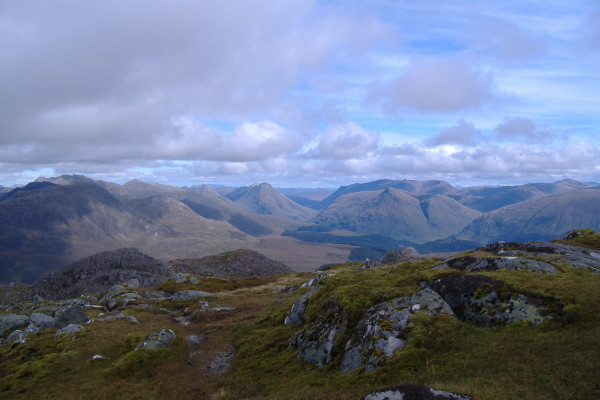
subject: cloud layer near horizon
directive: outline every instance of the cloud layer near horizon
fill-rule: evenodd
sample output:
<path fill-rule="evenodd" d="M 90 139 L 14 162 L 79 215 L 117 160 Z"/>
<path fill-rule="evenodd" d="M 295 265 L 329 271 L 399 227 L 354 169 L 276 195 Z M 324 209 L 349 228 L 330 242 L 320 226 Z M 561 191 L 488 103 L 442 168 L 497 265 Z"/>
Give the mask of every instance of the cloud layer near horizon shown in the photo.
<path fill-rule="evenodd" d="M 443 178 L 457 183 L 547 180 L 569 177 L 584 180 L 600 180 L 600 156 L 597 64 L 600 58 L 597 23 L 600 8 L 583 0 L 564 5 L 544 1 L 545 8 L 521 8 L 520 1 L 475 7 L 469 2 L 433 2 L 426 5 L 378 2 L 372 4 L 290 0 L 274 3 L 266 0 L 206 2 L 110 1 L 87 4 L 72 0 L 55 3 L 6 0 L 0 6 L 0 185 L 22 183 L 38 174 L 83 173 L 101 179 L 121 181 L 136 178 L 179 184 L 268 181 L 283 185 L 333 186 L 337 184 L 382 178 Z"/>

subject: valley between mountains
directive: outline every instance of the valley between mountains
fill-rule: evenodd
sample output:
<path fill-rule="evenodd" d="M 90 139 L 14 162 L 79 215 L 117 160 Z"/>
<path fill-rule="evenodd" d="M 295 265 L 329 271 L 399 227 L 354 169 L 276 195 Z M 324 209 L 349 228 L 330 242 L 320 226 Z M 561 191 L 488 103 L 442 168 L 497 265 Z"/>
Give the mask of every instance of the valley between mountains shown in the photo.
<path fill-rule="evenodd" d="M 12 189 L 0 188 L 0 282 L 31 283 L 46 273 L 99 252 L 131 247 L 164 262 L 177 259 L 193 259 L 239 249 L 255 250 L 298 271 L 312 271 L 322 265 L 350 261 L 379 260 L 388 250 L 412 247 L 422 254 L 464 251 L 499 240 L 512 241 L 548 240 L 562 236 L 570 230 L 582 228 L 600 230 L 600 185 L 569 180 L 512 186 L 455 188 L 445 181 L 383 180 L 340 187 L 336 190 L 285 189 L 277 190 L 266 182 L 236 189 L 216 189 L 205 185 L 197 187 L 177 187 L 134 180 L 121 185 L 92 179 L 79 175 L 66 175 L 53 178 L 41 178 L 23 187 Z"/>

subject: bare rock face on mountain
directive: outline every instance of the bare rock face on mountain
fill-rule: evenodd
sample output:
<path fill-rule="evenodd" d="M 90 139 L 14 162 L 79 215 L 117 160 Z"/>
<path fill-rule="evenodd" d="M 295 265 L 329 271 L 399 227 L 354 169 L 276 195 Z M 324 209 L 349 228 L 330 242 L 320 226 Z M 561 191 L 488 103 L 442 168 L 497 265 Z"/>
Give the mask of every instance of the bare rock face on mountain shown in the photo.
<path fill-rule="evenodd" d="M 246 211 L 258 214 L 278 216 L 298 221 L 307 221 L 313 218 L 317 214 L 314 210 L 300 205 L 292 201 L 280 193 L 267 183 L 259 183 L 246 187 L 242 187 L 230 193 L 225 196 L 240 206 Z"/>
<path fill-rule="evenodd" d="M 33 284 L 33 291 L 46 299 L 64 299 L 73 298 L 85 293 L 97 293 L 108 289 L 112 286 L 135 278 L 141 286 L 145 287 L 161 283 L 168 275 L 168 270 L 161 262 L 145 255 L 135 248 L 125 248 L 97 254 L 64 267 L 56 271 L 45 274 Z"/>
<path fill-rule="evenodd" d="M 291 268 L 280 262 L 275 261 L 258 252 L 244 249 L 240 249 L 198 259 L 176 260 L 170 262 L 171 268 L 176 272 L 188 273 L 200 276 L 212 276 L 231 279 L 235 278 L 267 276 L 289 273 L 293 272 Z"/>

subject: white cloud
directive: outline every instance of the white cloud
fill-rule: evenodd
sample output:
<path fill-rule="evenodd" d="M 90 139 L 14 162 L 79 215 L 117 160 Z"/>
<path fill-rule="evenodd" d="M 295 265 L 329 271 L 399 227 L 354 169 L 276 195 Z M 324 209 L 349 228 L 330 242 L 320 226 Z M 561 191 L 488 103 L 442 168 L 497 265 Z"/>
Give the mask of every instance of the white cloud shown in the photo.
<path fill-rule="evenodd" d="M 481 72 L 475 70 L 465 62 L 451 59 L 413 58 L 407 69 L 394 79 L 377 83 L 367 97 L 367 101 L 372 103 L 381 104 L 386 111 L 392 114 L 399 114 L 408 110 L 412 110 L 425 113 L 442 112 L 454 112 L 480 106 L 494 98 L 492 78 Z"/>
<path fill-rule="evenodd" d="M 365 130 L 358 125 L 352 122 L 341 123 L 330 126 L 326 131 L 318 147 L 318 151 L 320 156 L 327 158 L 344 159 L 355 159 L 363 156 L 376 149 L 378 140 L 378 135 Z"/>

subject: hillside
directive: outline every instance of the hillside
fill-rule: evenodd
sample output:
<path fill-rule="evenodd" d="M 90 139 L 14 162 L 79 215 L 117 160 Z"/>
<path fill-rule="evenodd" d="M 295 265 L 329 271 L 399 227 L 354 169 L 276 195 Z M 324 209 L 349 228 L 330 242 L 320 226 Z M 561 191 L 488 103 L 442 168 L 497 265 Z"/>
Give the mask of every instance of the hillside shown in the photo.
<path fill-rule="evenodd" d="M 597 399 L 600 394 L 596 379 L 600 354 L 598 342 L 600 302 L 600 247 L 583 249 L 578 244 L 598 243 L 599 235 L 586 231 L 573 233 L 559 243 L 497 243 L 446 260 L 434 258 L 364 269 L 362 263 L 340 264 L 314 274 L 293 274 L 227 280 L 189 275 L 178 281 L 168 279 L 154 286 L 116 285 L 107 291 L 64 301 L 44 301 L 35 297 L 27 285 L 0 288 L 0 392 L 5 399 L 53 398 L 57 400 L 127 398 L 162 399 L 275 399 L 336 400 L 392 398 L 505 400 L 514 399 Z"/>
<path fill-rule="evenodd" d="M 581 228 L 600 230 L 600 188 L 576 190 L 532 199 L 487 213 L 476 219 L 454 237 L 474 241 L 484 244 L 500 240 L 513 241 L 546 240 L 563 235 L 570 230 Z"/>
<path fill-rule="evenodd" d="M 314 210 L 300 205 L 292 201 L 280 193 L 267 183 L 259 183 L 246 187 L 241 187 L 226 195 L 226 197 L 234 202 L 247 211 L 256 214 L 277 216 L 303 222 L 311 219 L 317 214 Z"/>
<path fill-rule="evenodd" d="M 378 191 L 362 191 L 340 196 L 315 218 L 315 223 L 323 230 L 345 229 L 353 232 L 369 234 L 379 234 L 397 239 L 415 242 L 424 242 L 444 238 L 458 232 L 480 214 L 476 211 L 468 208 L 448 197 L 434 194 L 416 195 L 403 190 L 389 188 Z"/>
<path fill-rule="evenodd" d="M 552 194 L 556 194 L 563 193 L 584 188 L 590 188 L 596 186 L 566 179 L 552 183 L 535 183 L 512 186 L 490 187 L 473 187 L 456 190 L 456 193 L 448 195 L 465 205 L 482 212 L 489 212 L 501 208 L 505 206 L 522 202 L 527 200 Z"/>
<path fill-rule="evenodd" d="M 453 193 L 457 190 L 447 182 L 439 180 L 428 180 L 424 181 L 410 180 L 395 180 L 384 179 L 365 183 L 357 183 L 341 187 L 325 199 L 317 206 L 314 207 L 317 209 L 324 209 L 334 202 L 338 198 L 344 195 L 360 192 L 381 190 L 389 188 L 400 189 L 415 194 L 448 194 Z"/>
<path fill-rule="evenodd" d="M 241 248 L 261 250 L 272 245 L 277 246 L 277 239 L 284 230 L 297 228 L 301 223 L 281 217 L 249 213 L 227 198 L 210 192 L 180 189 L 168 186 L 134 182 L 127 185 L 125 190 L 80 176 L 63 176 L 52 180 L 60 184 L 42 180 L 7 192 L 0 200 L 0 282 L 32 282 L 43 274 L 96 253 L 126 247 L 135 247 L 156 259 L 197 258 Z M 291 238 L 285 244 L 287 251 L 280 260 L 286 262 L 291 259 L 293 267 L 300 270 L 313 269 L 324 263 L 339 262 L 346 259 L 352 247 L 326 244 L 310 247 L 310 252 L 300 260 L 296 256 L 309 246 L 305 243 Z M 110 193 L 106 187 L 110 188 L 116 195 Z M 132 198 L 147 195 L 151 197 Z"/>

